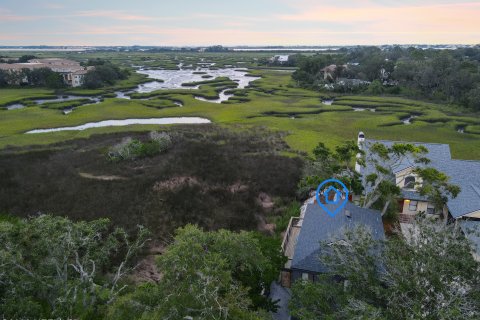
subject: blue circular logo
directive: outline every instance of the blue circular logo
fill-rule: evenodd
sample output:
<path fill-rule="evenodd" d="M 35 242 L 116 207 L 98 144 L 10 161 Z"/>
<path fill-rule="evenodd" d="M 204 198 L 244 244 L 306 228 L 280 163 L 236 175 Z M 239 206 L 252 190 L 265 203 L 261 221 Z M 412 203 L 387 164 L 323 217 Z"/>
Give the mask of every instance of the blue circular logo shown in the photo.
<path fill-rule="evenodd" d="M 339 212 L 343 209 L 348 201 L 349 192 L 347 188 L 344 183 L 339 180 L 331 178 L 326 180 L 319 184 L 316 191 L 316 199 L 319 206 L 328 214 L 333 217 Z M 325 203 L 326 204 L 322 203 L 320 195 L 322 192 L 324 193 Z M 332 205 L 338 205 L 333 211 L 325 204 Z M 329 196 L 333 191 L 335 195 L 332 200 Z M 342 199 L 342 194 L 345 194 L 345 199 Z M 341 190 L 340 190 L 335 186 L 341 187 Z"/>

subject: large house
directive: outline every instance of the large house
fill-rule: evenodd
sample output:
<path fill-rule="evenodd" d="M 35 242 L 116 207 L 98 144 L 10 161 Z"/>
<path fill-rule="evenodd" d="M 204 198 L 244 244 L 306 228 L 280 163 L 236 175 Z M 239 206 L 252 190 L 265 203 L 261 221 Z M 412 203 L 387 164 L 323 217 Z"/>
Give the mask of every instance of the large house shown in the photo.
<path fill-rule="evenodd" d="M 444 173 L 450 177 L 450 183 L 457 185 L 462 189 L 456 198 L 449 199 L 443 210 L 437 210 L 427 197 L 420 195 L 416 188 L 423 182 L 413 171 L 418 165 L 413 160 L 407 158 L 398 165 L 392 174 L 392 178 L 401 189 L 402 194 L 399 200 L 399 216 L 402 227 L 412 223 L 416 214 L 422 212 L 433 217 L 447 215 L 451 222 L 459 223 L 468 238 L 479 245 L 475 245 L 476 255 L 480 257 L 480 238 L 466 229 L 480 230 L 480 161 L 472 161 L 452 159 L 449 145 L 433 143 L 419 143 L 415 142 L 414 145 L 423 146 L 429 151 L 425 156 L 431 161 L 426 165 L 432 167 Z M 358 138 L 359 147 L 369 156 L 369 147 L 374 143 L 381 143 L 387 146 L 391 146 L 397 142 L 391 141 L 365 139 L 364 133 L 360 132 Z M 356 169 L 365 177 L 375 170 L 372 166 L 361 167 L 357 165 Z"/>
<path fill-rule="evenodd" d="M 74 87 L 78 87 L 83 85 L 85 76 L 88 71 L 93 69 L 95 67 L 84 67 L 80 65 L 80 63 L 72 60 L 57 58 L 49 58 L 45 59 L 32 59 L 27 63 L 14 63 L 10 64 L 4 63 L 0 64 L 0 70 L 11 72 L 19 72 L 25 69 L 33 70 L 43 68 L 47 68 L 62 75 L 65 84 Z"/>
<path fill-rule="evenodd" d="M 383 240 L 385 236 L 381 215 L 378 211 L 359 207 L 350 202 L 333 217 L 328 214 L 320 207 L 314 197 L 303 204 L 300 215 L 301 216 L 292 218 L 286 231 L 282 245 L 282 251 L 288 259 L 281 274 L 281 282 L 283 287 L 290 287 L 291 283 L 299 279 L 315 281 L 318 275 L 327 271 L 326 267 L 321 263 L 321 256 L 326 253 L 321 244 L 335 243 L 345 239 L 345 232 L 360 227 L 366 228 L 376 240 Z M 330 210 L 333 211 L 334 205 L 320 202 Z"/>

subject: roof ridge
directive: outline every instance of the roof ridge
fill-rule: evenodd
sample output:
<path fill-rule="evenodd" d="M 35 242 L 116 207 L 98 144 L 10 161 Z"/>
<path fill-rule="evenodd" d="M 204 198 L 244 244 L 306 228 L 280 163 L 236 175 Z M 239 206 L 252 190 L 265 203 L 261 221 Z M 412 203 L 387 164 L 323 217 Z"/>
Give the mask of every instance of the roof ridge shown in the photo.
<path fill-rule="evenodd" d="M 480 188 L 476 188 L 478 187 L 473 183 L 470 184 L 470 185 L 475 192 L 480 196 Z"/>

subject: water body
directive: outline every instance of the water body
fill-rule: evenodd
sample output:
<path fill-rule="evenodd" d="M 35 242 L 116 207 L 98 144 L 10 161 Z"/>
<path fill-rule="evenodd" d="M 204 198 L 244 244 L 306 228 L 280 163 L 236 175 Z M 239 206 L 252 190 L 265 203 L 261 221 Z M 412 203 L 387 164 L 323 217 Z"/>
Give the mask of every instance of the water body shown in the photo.
<path fill-rule="evenodd" d="M 224 90 L 219 93 L 219 98 L 215 99 L 207 99 L 203 97 L 197 96 L 194 97 L 195 99 L 206 102 L 219 103 L 223 103 L 221 102 L 226 101 L 231 97 L 235 95 L 231 94 L 227 94 L 226 91 L 230 90 L 228 89 Z"/>
<path fill-rule="evenodd" d="M 296 52 L 315 51 L 330 51 L 328 50 L 335 51 L 341 49 L 336 47 L 328 48 L 315 48 L 317 47 L 311 48 L 298 48 L 288 47 L 284 47 L 282 48 L 233 48 L 233 51 L 237 51 L 256 52 L 261 52 L 265 51 L 266 52 L 274 52 L 289 51 Z"/>
<path fill-rule="evenodd" d="M 54 102 L 62 102 L 74 100 L 79 99 L 95 99 L 94 97 L 84 96 L 77 96 L 70 95 L 66 96 L 57 96 L 56 98 L 50 99 L 38 99 L 34 100 L 35 103 L 40 104 Z"/>
<path fill-rule="evenodd" d="M 406 125 L 410 125 L 412 123 L 412 119 L 416 118 L 418 116 L 412 115 L 409 116 L 409 117 L 401 119 L 402 122 Z"/>
<path fill-rule="evenodd" d="M 212 78 L 223 77 L 227 77 L 238 84 L 237 88 L 242 89 L 249 85 L 253 81 L 261 78 L 248 76 L 248 69 L 237 69 L 227 68 L 212 70 L 205 68 L 196 68 L 198 69 L 162 70 L 151 70 L 149 69 L 136 71 L 139 73 L 148 75 L 153 81 L 141 84 L 135 89 L 124 91 L 115 91 L 116 98 L 123 99 L 132 99 L 128 94 L 135 93 L 147 93 L 162 89 L 185 89 L 194 90 L 199 88 L 199 86 L 192 86 L 190 87 L 182 86 L 183 83 L 188 83 L 200 81 L 205 81 L 204 75 L 208 75 Z M 86 105 L 99 103 L 103 100 L 100 96 L 82 96 L 69 95 L 65 96 L 58 96 L 55 98 L 33 100 L 37 105 L 41 105 L 45 103 L 60 102 L 65 102 L 80 99 L 91 99 L 82 105 Z M 228 89 L 219 93 L 219 98 L 215 99 L 207 99 L 200 97 L 195 97 L 196 99 L 208 102 L 216 103 L 220 103 L 227 100 L 234 95 L 225 93 Z M 16 104 L 7 106 L 7 110 L 12 110 L 24 108 L 24 104 Z M 201 74 L 194 74 L 199 71 L 206 72 Z M 212 63 L 204 63 L 207 65 L 212 65 Z M 178 67 L 183 67 L 180 63 Z M 155 80 L 164 80 L 162 82 Z M 147 99 L 139 99 L 142 100 L 149 100 Z M 176 105 L 183 106 L 181 104 Z"/>
<path fill-rule="evenodd" d="M 198 89 L 198 87 L 185 87 L 181 85 L 184 83 L 188 83 L 202 81 L 206 79 L 201 77 L 206 75 L 204 74 L 195 74 L 195 72 L 204 72 L 214 78 L 221 77 L 227 77 L 238 83 L 238 88 L 242 89 L 249 85 L 253 81 L 261 78 L 248 76 L 248 69 L 235 69 L 227 68 L 212 70 L 205 68 L 198 68 L 195 70 L 185 69 L 175 70 L 139 70 L 138 73 L 147 75 L 151 79 L 163 80 L 165 82 L 150 82 L 139 86 L 136 91 L 140 93 L 150 92 L 161 89 Z"/>
<path fill-rule="evenodd" d="M 159 118 L 137 119 L 111 120 L 106 120 L 98 122 L 94 122 L 86 123 L 82 125 L 70 127 L 63 127 L 47 129 L 37 129 L 26 132 L 27 134 L 44 133 L 64 131 L 80 131 L 92 128 L 108 127 L 113 126 L 125 126 L 139 124 L 147 125 L 148 124 L 156 124 L 160 125 L 169 124 L 202 124 L 211 123 L 211 121 L 207 119 L 198 117 L 171 117 L 169 118 Z"/>
<path fill-rule="evenodd" d="M 116 94 L 116 98 L 123 99 L 131 99 L 131 97 L 126 94 L 133 93 L 136 91 L 116 91 L 115 94 Z"/>
<path fill-rule="evenodd" d="M 367 110 L 371 112 L 376 112 L 376 109 L 374 108 L 367 108 L 353 107 L 353 109 L 352 107 L 353 111 L 358 112 L 366 111 Z"/>
<path fill-rule="evenodd" d="M 16 110 L 25 108 L 26 106 L 22 104 L 14 104 L 7 106 L 6 109 L 9 110 Z"/>

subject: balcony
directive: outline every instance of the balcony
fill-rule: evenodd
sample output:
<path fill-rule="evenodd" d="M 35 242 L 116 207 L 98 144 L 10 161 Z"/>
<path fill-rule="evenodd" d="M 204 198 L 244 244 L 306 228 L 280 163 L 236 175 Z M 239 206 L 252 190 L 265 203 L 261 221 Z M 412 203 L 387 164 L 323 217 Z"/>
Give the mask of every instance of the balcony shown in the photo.
<path fill-rule="evenodd" d="M 288 262 L 286 263 L 285 268 L 289 268 L 294 254 L 295 246 L 297 242 L 297 239 L 301 229 L 303 219 L 299 217 L 291 217 L 289 224 L 285 233 L 281 248 L 284 255 L 288 258 Z"/>

